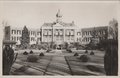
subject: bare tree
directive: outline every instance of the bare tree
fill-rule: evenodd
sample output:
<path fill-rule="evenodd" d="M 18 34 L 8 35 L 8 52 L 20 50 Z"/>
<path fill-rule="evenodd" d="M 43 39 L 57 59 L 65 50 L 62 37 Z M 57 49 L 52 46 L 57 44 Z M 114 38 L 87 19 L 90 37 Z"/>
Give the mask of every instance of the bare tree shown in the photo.
<path fill-rule="evenodd" d="M 118 38 L 118 23 L 116 19 L 114 19 L 109 22 L 108 33 L 108 39 L 112 39 L 117 40 Z"/>

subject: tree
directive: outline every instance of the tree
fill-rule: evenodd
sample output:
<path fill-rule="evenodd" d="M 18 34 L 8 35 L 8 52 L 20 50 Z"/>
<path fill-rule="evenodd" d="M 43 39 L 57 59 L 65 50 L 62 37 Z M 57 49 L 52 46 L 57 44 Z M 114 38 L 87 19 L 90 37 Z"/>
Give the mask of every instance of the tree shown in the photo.
<path fill-rule="evenodd" d="M 108 39 L 111 39 L 118 40 L 118 23 L 116 19 L 114 19 L 109 22 L 108 33 Z"/>
<path fill-rule="evenodd" d="M 68 49 L 69 46 L 68 42 L 66 42 L 64 43 L 65 49 Z"/>
<path fill-rule="evenodd" d="M 76 48 L 77 51 L 79 48 L 79 43 L 77 42 L 75 42 L 74 45 Z"/>
<path fill-rule="evenodd" d="M 30 41 L 29 32 L 26 26 L 25 25 L 22 31 L 21 42 L 22 49 L 23 48 L 25 49 L 28 48 Z"/>
<path fill-rule="evenodd" d="M 98 35 L 95 29 L 95 26 L 93 30 L 91 33 L 92 38 L 91 39 L 90 43 L 86 45 L 86 49 L 96 49 L 98 40 L 96 38 Z"/>
<path fill-rule="evenodd" d="M 105 42 L 104 45 L 105 43 L 105 50 L 106 48 L 104 59 L 104 68 L 107 76 L 108 75 L 118 75 L 118 24 L 117 20 L 114 19 L 109 22 L 108 33 L 108 38 Z"/>

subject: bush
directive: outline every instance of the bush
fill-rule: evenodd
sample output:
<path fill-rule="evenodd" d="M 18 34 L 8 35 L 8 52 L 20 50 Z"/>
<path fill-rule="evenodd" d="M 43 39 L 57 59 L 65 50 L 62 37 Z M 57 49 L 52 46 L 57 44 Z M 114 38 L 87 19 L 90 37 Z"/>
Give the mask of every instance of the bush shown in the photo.
<path fill-rule="evenodd" d="M 31 49 L 30 54 L 33 54 L 33 51 Z"/>
<path fill-rule="evenodd" d="M 44 56 L 44 53 L 41 52 L 39 55 L 40 56 Z"/>
<path fill-rule="evenodd" d="M 70 49 L 66 49 L 66 51 L 69 51 L 67 52 L 72 53 L 72 50 Z"/>
<path fill-rule="evenodd" d="M 79 56 L 79 54 L 77 53 L 75 53 L 74 56 Z"/>
<path fill-rule="evenodd" d="M 86 49 L 85 53 L 87 54 L 88 52 Z"/>
<path fill-rule="evenodd" d="M 23 66 L 15 70 L 15 72 L 23 72 L 27 70 L 29 68 L 27 66 L 23 65 Z"/>
<path fill-rule="evenodd" d="M 27 57 L 27 61 L 30 62 L 37 62 L 38 58 L 38 57 L 34 55 L 31 55 Z"/>
<path fill-rule="evenodd" d="M 90 71 L 97 72 L 102 72 L 102 70 L 98 67 L 92 65 L 88 65 L 86 66 Z"/>
<path fill-rule="evenodd" d="M 94 55 L 94 53 L 95 52 L 91 51 L 90 55 Z"/>
<path fill-rule="evenodd" d="M 24 55 L 28 55 L 28 52 L 25 51 L 23 54 Z"/>
<path fill-rule="evenodd" d="M 87 55 L 81 55 L 80 58 L 81 61 L 84 62 L 88 62 L 89 58 Z"/>
<path fill-rule="evenodd" d="M 45 51 L 49 53 L 51 50 L 52 49 L 47 49 L 49 50 Z"/>

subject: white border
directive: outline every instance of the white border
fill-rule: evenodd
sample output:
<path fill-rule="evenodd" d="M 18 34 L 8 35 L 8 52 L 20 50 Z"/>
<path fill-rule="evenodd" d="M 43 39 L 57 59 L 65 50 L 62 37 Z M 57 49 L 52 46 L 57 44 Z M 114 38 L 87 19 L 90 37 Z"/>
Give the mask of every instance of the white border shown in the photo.
<path fill-rule="evenodd" d="M 18 1 L 13 1 L 15 0 L 11 1 L 5 1 L 7 0 L 3 1 L 0 1 L 0 4 L 5 3 L 3 2 L 8 3 L 117 3 L 118 5 L 119 11 L 118 9 L 118 14 L 120 14 L 120 7 L 119 3 L 120 5 L 120 0 L 116 1 L 85 1 L 87 0 L 83 1 L 70 1 L 72 0 L 68 1 L 56 1 L 58 0 L 54 1 L 53 0 L 51 1 L 46 0 L 44 1 L 39 0 L 41 1 L 36 0 L 38 1 L 32 1 L 34 0 L 30 1 L 32 0 L 24 1 L 26 0 Z M 18 76 L 20 75 L 16 76 L 10 76 L 12 75 L 8 76 L 3 76 L 2 73 L 2 68 L 0 71 L 0 77 L 3 78 L 22 78 L 20 77 L 25 78 L 35 78 L 33 77 L 38 78 L 54 78 L 52 77 L 57 78 L 64 78 L 62 77 L 69 78 L 80 78 L 78 77 L 87 78 L 85 77 L 89 78 L 87 77 L 92 78 L 112 78 L 116 77 L 114 78 L 119 78 L 119 76 L 120 74 L 117 76 L 20 76 L 22 75 Z M 2 39 L 1 41 L 2 37 L 0 36 L 0 47 L 1 51 L 0 54 L 1 52 L 0 56 L 1 54 L 0 61 L 0 69 L 2 66 L 2 54 L 1 56 L 2 52 Z M 0 26 L 0 35 L 3 34 L 2 32 L 1 34 L 2 31 Z M 118 21 L 120 26 L 120 22 L 119 22 L 120 20 L 120 16 L 118 16 L 119 20 Z M 118 51 L 118 56 L 119 54 L 119 49 Z M 119 60 L 120 62 L 120 58 L 119 56 Z M 120 67 L 119 65 L 119 69 L 120 70 Z M 119 74 L 120 72 L 120 71 L 119 71 Z M 120 38 L 120 35 L 119 36 Z"/>

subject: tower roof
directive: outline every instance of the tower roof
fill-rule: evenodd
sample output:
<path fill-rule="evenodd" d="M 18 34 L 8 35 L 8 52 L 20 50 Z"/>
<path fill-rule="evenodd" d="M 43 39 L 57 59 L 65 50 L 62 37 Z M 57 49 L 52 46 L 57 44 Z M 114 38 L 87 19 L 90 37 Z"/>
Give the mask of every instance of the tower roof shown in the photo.
<path fill-rule="evenodd" d="M 60 14 L 60 9 L 59 9 L 56 15 L 57 18 L 61 18 L 62 16 L 61 12 Z"/>

